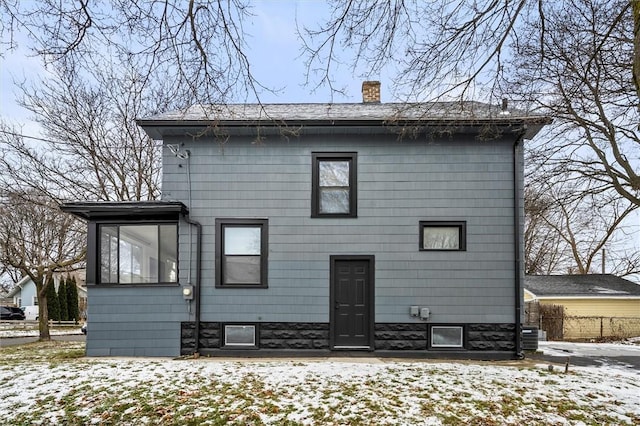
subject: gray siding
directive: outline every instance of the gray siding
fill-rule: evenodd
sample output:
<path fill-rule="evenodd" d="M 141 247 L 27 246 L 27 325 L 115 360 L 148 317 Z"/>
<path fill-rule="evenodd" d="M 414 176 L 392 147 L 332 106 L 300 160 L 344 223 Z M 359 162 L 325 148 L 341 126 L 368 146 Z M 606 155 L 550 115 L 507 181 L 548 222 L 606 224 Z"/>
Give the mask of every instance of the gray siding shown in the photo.
<path fill-rule="evenodd" d="M 180 322 L 188 319 L 188 306 L 182 299 L 180 288 L 176 286 L 164 287 L 145 286 L 141 287 L 110 287 L 88 286 L 88 330 L 86 352 L 88 356 L 178 356 L 180 352 Z"/>
<path fill-rule="evenodd" d="M 329 322 L 329 256 L 343 254 L 375 254 L 375 322 L 399 323 L 419 321 L 409 316 L 409 305 L 421 305 L 431 308 L 433 323 L 508 323 L 514 320 L 513 140 L 481 141 L 471 137 L 467 140 L 396 140 L 394 136 L 308 136 L 286 140 L 275 137 L 265 139 L 261 145 L 253 145 L 251 138 L 233 137 L 223 146 L 211 139 L 167 139 L 164 143 L 181 143 L 191 152 L 190 165 L 165 150 L 163 177 L 163 199 L 182 201 L 190 207 L 190 217 L 203 225 L 202 321 Z M 237 217 L 269 218 L 269 289 L 215 289 L 214 284 L 215 270 L 214 219 Z M 358 217 L 347 219 L 311 218 L 311 152 L 358 152 Z M 467 224 L 467 252 L 419 252 L 418 247 L 419 220 L 465 220 Z M 180 280 L 187 281 L 187 227 L 181 226 L 180 251 Z M 191 202 L 189 206 L 187 170 L 191 171 Z M 143 294 L 145 298 L 150 296 L 148 287 Z"/>

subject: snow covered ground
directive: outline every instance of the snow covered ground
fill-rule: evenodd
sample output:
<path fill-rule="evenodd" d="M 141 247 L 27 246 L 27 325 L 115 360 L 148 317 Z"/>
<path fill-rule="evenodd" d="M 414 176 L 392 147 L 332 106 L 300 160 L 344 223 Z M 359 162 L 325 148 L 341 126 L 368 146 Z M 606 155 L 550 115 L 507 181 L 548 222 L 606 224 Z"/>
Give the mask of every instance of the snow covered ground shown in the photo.
<path fill-rule="evenodd" d="M 53 342 L 0 349 L 0 417 L 5 424 L 244 424 L 294 425 L 337 424 L 415 425 L 472 424 L 495 425 L 535 425 L 640 424 L 640 375 L 637 370 L 604 367 L 590 368 L 572 367 L 568 374 L 558 367 L 549 372 L 548 366 L 527 361 L 501 362 L 452 362 L 412 361 L 370 358 L 361 359 L 263 360 L 84 358 L 84 345 L 78 342 Z"/>
<path fill-rule="evenodd" d="M 12 323 L 6 322 L 4 323 L 0 323 L 0 339 L 4 338 L 21 337 L 39 337 L 38 323 Z M 58 327 L 54 326 L 50 327 L 50 335 L 54 336 L 74 334 L 81 334 L 80 325 L 76 326 L 70 326 Z"/>
<path fill-rule="evenodd" d="M 640 357 L 640 339 L 636 338 L 616 343 L 586 343 L 564 342 L 539 342 L 539 350 L 548 355 L 557 356 L 602 357 L 636 356 Z"/>

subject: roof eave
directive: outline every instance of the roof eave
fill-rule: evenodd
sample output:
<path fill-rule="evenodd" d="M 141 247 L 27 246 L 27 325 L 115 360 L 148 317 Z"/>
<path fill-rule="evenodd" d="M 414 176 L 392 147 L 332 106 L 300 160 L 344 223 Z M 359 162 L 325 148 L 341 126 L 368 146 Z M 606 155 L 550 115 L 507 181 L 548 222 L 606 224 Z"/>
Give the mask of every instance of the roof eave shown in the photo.
<path fill-rule="evenodd" d="M 188 214 L 188 209 L 182 202 L 176 201 L 141 201 L 139 202 L 70 202 L 59 205 L 61 210 L 74 215 L 85 220 L 108 219 L 114 218 L 137 217 L 147 217 L 151 216 L 156 217 L 176 217 Z"/>
<path fill-rule="evenodd" d="M 277 129 L 284 134 L 287 128 L 296 129 L 333 129 L 342 127 L 349 128 L 357 127 L 375 129 L 383 132 L 398 133 L 399 128 L 415 127 L 432 128 L 454 128 L 469 130 L 474 129 L 478 131 L 487 126 L 496 126 L 502 128 L 514 128 L 523 129 L 525 139 L 532 139 L 544 126 L 552 121 L 549 117 L 510 117 L 506 116 L 497 118 L 447 118 L 437 117 L 426 119 L 316 119 L 258 120 L 223 120 L 219 121 L 205 120 L 165 120 L 143 119 L 135 120 L 153 140 L 161 140 L 168 135 L 181 135 L 185 134 L 200 135 L 213 135 L 218 131 L 231 131 L 239 129 Z"/>

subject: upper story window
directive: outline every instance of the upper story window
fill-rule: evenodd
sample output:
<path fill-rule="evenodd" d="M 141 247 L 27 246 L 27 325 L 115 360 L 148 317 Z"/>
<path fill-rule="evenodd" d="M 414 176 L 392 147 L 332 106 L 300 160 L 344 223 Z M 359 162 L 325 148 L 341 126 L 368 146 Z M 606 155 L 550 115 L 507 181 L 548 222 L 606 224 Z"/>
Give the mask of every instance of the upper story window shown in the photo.
<path fill-rule="evenodd" d="M 178 246 L 177 231 L 178 227 L 176 223 L 149 224 L 99 224 L 99 252 L 98 256 L 99 272 L 99 283 L 106 284 L 137 284 L 160 283 L 177 283 L 178 278 L 177 267 L 177 258 Z"/>
<path fill-rule="evenodd" d="M 268 219 L 216 219 L 216 287 L 252 287 L 267 288 L 268 233 Z"/>
<path fill-rule="evenodd" d="M 312 217 L 357 217 L 357 153 L 312 153 Z"/>
<path fill-rule="evenodd" d="M 450 221 L 420 221 L 419 249 L 422 251 L 466 251 L 466 222 L 462 221 L 448 222 Z"/>

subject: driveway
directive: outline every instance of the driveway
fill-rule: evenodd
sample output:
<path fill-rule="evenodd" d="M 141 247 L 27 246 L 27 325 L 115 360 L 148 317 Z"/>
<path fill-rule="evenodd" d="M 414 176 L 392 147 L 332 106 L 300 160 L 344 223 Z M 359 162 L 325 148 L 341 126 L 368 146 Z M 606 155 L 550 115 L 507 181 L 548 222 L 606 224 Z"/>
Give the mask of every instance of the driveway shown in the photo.
<path fill-rule="evenodd" d="M 568 360 L 570 365 L 579 366 L 592 366 L 601 367 L 606 366 L 629 369 L 640 371 L 640 345 L 636 344 L 608 343 L 584 343 L 562 342 L 539 342 L 539 348 L 537 353 L 527 353 L 527 358 L 553 363 L 565 364 Z"/>

